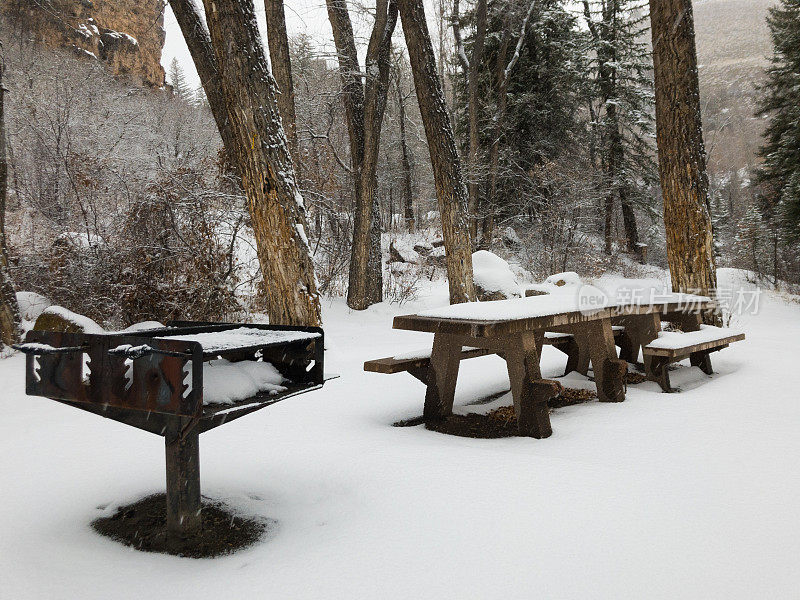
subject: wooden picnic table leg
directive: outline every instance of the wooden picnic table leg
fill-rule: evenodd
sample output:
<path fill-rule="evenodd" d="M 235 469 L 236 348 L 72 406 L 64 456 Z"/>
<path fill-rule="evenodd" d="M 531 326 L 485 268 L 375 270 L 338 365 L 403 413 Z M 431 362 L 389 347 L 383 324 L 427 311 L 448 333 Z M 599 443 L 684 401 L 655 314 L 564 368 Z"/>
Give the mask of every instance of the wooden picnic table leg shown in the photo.
<path fill-rule="evenodd" d="M 657 338 L 661 328 L 661 317 L 659 312 L 653 312 L 648 314 L 628 315 L 616 319 L 617 323 L 625 327 L 625 341 L 621 349 L 620 358 L 632 363 L 637 363 L 641 348 L 645 346 Z M 650 358 L 643 356 L 645 371 L 648 373 Z"/>
<path fill-rule="evenodd" d="M 602 402 L 621 402 L 625 400 L 624 379 L 627 369 L 627 363 L 617 357 L 610 317 L 599 320 L 589 321 L 582 328 L 581 334 L 585 337 L 589 350 L 593 368 L 598 398 Z"/>
<path fill-rule="evenodd" d="M 443 418 L 452 414 L 453 403 L 462 349 L 461 343 L 453 336 L 441 333 L 435 333 L 434 340 L 427 377 L 427 385 L 423 416 L 425 420 L 434 420 Z"/>
<path fill-rule="evenodd" d="M 702 313 L 692 312 L 681 312 L 679 313 L 673 313 L 669 315 L 671 321 L 679 325 L 682 331 L 687 332 L 698 331 L 703 321 Z M 713 370 L 709 352 L 699 352 L 690 354 L 690 365 L 699 367 L 704 373 L 709 375 L 713 374 Z"/>
<path fill-rule="evenodd" d="M 552 398 L 558 396 L 562 387 L 556 382 L 541 379 L 537 338 L 535 331 L 509 336 L 506 345 L 505 356 L 519 430 L 519 434 L 540 439 L 549 437 L 552 433 L 547 402 Z"/>

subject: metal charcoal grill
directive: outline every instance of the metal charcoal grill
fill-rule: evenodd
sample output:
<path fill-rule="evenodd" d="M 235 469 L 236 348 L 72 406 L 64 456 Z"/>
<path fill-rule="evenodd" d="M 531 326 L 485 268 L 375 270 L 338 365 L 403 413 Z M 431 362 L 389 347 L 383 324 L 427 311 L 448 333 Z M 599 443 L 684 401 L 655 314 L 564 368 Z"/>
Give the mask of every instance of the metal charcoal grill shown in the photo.
<path fill-rule="evenodd" d="M 167 534 L 178 549 L 200 528 L 199 434 L 292 396 L 321 388 L 324 383 L 324 333 L 322 328 L 249 324 L 194 322 L 170 322 L 167 327 L 130 333 L 91 334 L 29 331 L 25 343 L 15 347 L 26 354 L 26 393 L 51 399 L 165 437 L 167 481 Z M 233 362 L 260 361 L 271 363 L 285 379 L 283 391 L 261 392 L 249 398 L 224 404 L 203 404 L 203 368 L 207 361 L 220 358 Z"/>

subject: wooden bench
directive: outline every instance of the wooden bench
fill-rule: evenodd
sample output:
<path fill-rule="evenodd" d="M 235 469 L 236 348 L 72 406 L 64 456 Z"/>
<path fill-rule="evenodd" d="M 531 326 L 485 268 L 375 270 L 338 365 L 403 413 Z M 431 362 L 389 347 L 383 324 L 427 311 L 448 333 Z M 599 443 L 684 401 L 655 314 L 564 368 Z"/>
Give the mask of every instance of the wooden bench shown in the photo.
<path fill-rule="evenodd" d="M 431 349 L 420 349 L 420 350 L 389 357 L 371 360 L 364 363 L 364 371 L 386 374 L 393 374 L 403 372 L 407 372 L 423 383 L 427 383 L 428 370 L 430 366 Z M 568 358 L 566 373 L 580 369 L 579 349 L 573 335 L 565 333 L 546 332 L 542 340 L 543 345 L 549 345 L 567 354 Z M 498 353 L 487 349 L 470 347 L 462 347 L 460 360 L 464 360 Z M 614 327 L 614 336 L 616 340 L 625 332 L 623 327 Z"/>
<path fill-rule="evenodd" d="M 710 376 L 713 372 L 709 354 L 724 349 L 734 342 L 744 340 L 745 334 L 726 329 L 712 326 L 701 325 L 698 330 L 686 332 L 662 332 L 656 340 L 643 347 L 642 351 L 648 378 L 658 383 L 665 392 L 670 392 L 674 391 L 670 384 L 669 375 L 669 365 L 676 362 L 689 358 L 692 366 L 696 366 Z"/>
<path fill-rule="evenodd" d="M 407 372 L 422 382 L 427 383 L 428 372 L 430 365 L 431 349 L 384 358 L 371 360 L 364 363 L 364 371 L 386 374 L 393 374 L 403 372 Z M 462 347 L 460 360 L 464 360 L 477 357 L 489 355 L 495 353 L 487 349 L 468 347 Z"/>

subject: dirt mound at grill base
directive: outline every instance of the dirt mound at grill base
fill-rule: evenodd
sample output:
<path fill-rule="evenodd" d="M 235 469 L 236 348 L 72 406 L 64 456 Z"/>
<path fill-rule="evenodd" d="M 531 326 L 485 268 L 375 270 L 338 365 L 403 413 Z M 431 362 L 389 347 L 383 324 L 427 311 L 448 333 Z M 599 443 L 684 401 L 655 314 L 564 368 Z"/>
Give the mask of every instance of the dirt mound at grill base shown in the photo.
<path fill-rule="evenodd" d="M 146 497 L 131 504 L 119 507 L 113 515 L 96 519 L 91 525 L 95 531 L 140 551 L 165 553 L 194 558 L 208 558 L 230 554 L 253 544 L 263 537 L 271 523 L 262 520 L 243 517 L 235 514 L 223 504 L 204 498 L 202 502 L 202 532 L 193 539 L 187 540 L 179 549 L 167 544 L 166 525 L 166 502 L 165 493 Z"/>

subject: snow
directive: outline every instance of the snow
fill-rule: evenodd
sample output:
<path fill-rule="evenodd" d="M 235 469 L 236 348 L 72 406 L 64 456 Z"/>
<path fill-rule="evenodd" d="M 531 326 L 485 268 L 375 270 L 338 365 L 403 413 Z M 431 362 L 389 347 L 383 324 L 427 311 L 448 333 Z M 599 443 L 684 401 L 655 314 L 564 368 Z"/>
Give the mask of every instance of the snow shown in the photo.
<path fill-rule="evenodd" d="M 241 327 L 222 331 L 194 334 L 181 334 L 173 336 L 163 336 L 156 339 L 167 339 L 194 342 L 199 342 L 205 352 L 219 352 L 237 348 L 273 344 L 277 343 L 310 340 L 320 337 L 320 333 L 285 330 L 265 330 L 256 328 Z"/>
<path fill-rule="evenodd" d="M 414 243 L 406 239 L 398 238 L 393 240 L 392 241 L 392 246 L 400 257 L 404 263 L 422 264 L 424 261 L 418 252 L 414 248 Z"/>
<path fill-rule="evenodd" d="M 284 378 L 272 364 L 267 362 L 247 361 L 233 362 L 223 359 L 218 359 L 204 363 L 203 374 L 203 404 L 229 404 L 255 396 L 259 392 L 279 393 L 288 389 L 280 384 L 284 382 Z M 191 362 L 187 371 L 191 377 Z"/>
<path fill-rule="evenodd" d="M 487 292 L 501 292 L 508 298 L 521 296 L 520 287 L 508 263 L 497 255 L 485 250 L 480 250 L 472 254 L 473 271 L 475 284 Z"/>
<path fill-rule="evenodd" d="M 591 313 L 614 304 L 602 295 L 598 295 L 593 288 L 589 288 L 578 294 L 561 294 L 537 296 L 487 302 L 475 302 L 452 305 L 421 311 L 420 316 L 448 319 L 458 319 L 474 321 L 502 321 L 549 316 L 578 311 Z"/>
<path fill-rule="evenodd" d="M 430 358 L 432 351 L 432 347 L 430 348 L 424 348 L 412 351 L 397 354 L 392 357 L 398 360 L 413 360 Z M 477 348 L 469 346 L 463 346 L 461 351 L 467 351 L 476 350 Z"/>
<path fill-rule="evenodd" d="M 669 349 L 677 349 L 689 346 L 708 342 L 712 342 L 741 334 L 742 332 L 725 328 L 706 325 L 701 325 L 699 331 L 687 332 L 676 332 L 665 331 L 659 332 L 658 338 L 647 345 L 648 348 Z"/>
<path fill-rule="evenodd" d="M 578 274 L 570 271 L 571 272 L 565 272 L 552 275 L 547 278 L 544 283 L 548 285 L 561 287 L 566 286 L 580 286 L 584 284 Z"/>
<path fill-rule="evenodd" d="M 56 242 L 62 242 L 73 246 L 79 249 L 88 249 L 97 247 L 104 244 L 104 240 L 99 235 L 82 232 L 65 232 L 58 235 L 55 239 Z"/>
<path fill-rule="evenodd" d="M 25 321 L 35 321 L 46 308 L 52 305 L 52 302 L 47 298 L 37 293 L 21 291 L 16 293 L 16 297 L 20 312 L 21 318 Z"/>
<path fill-rule="evenodd" d="M 41 314 L 53 314 L 58 316 L 67 321 L 80 327 L 83 333 L 94 334 L 102 334 L 106 333 L 104 329 L 93 320 L 88 317 L 75 313 L 61 306 L 48 306 Z"/>
<path fill-rule="evenodd" d="M 626 402 L 618 404 L 584 403 L 552 412 L 553 437 L 484 440 L 450 437 L 418 427 L 392 427 L 393 422 L 421 415 L 425 388 L 408 374 L 384 375 L 363 372 L 363 361 L 430 345 L 430 334 L 390 329 L 394 314 L 429 309 L 447 293 L 441 281 L 408 306 L 381 304 L 364 311 L 351 312 L 341 300 L 325 301 L 326 366 L 343 375 L 320 390 L 292 398 L 201 435 L 202 494 L 226 502 L 238 511 L 278 521 L 264 541 L 235 555 L 209 561 L 136 552 L 95 534 L 88 523 L 116 506 L 164 489 L 164 444 L 160 438 L 47 399 L 25 396 L 22 354 L 1 360 L 0 483 L 0 554 L 4 599 L 80 598 L 84 600 L 264 598 L 327 599 L 555 598 L 569 600 L 704 598 L 712 600 L 790 599 L 800 590 L 800 519 L 800 453 L 797 352 L 800 335 L 800 305 L 765 292 L 757 313 L 738 316 L 736 327 L 746 330 L 749 340 L 712 355 L 716 375 L 708 377 L 685 362 L 669 375 L 681 393 L 665 394 L 652 382 L 628 386 Z M 508 393 L 486 405 L 474 404 L 509 387 L 503 360 L 494 355 L 463 362 L 456 394 L 456 412 L 486 411 L 511 402 Z M 566 356 L 547 345 L 543 350 L 542 375 L 551 378 L 563 372 Z M 575 374 L 559 380 L 568 386 L 594 388 L 587 378 Z"/>
<path fill-rule="evenodd" d="M 157 321 L 144 321 L 132 325 L 126 328 L 118 333 L 133 333 L 146 331 L 156 329 L 164 328 L 165 325 Z"/>

